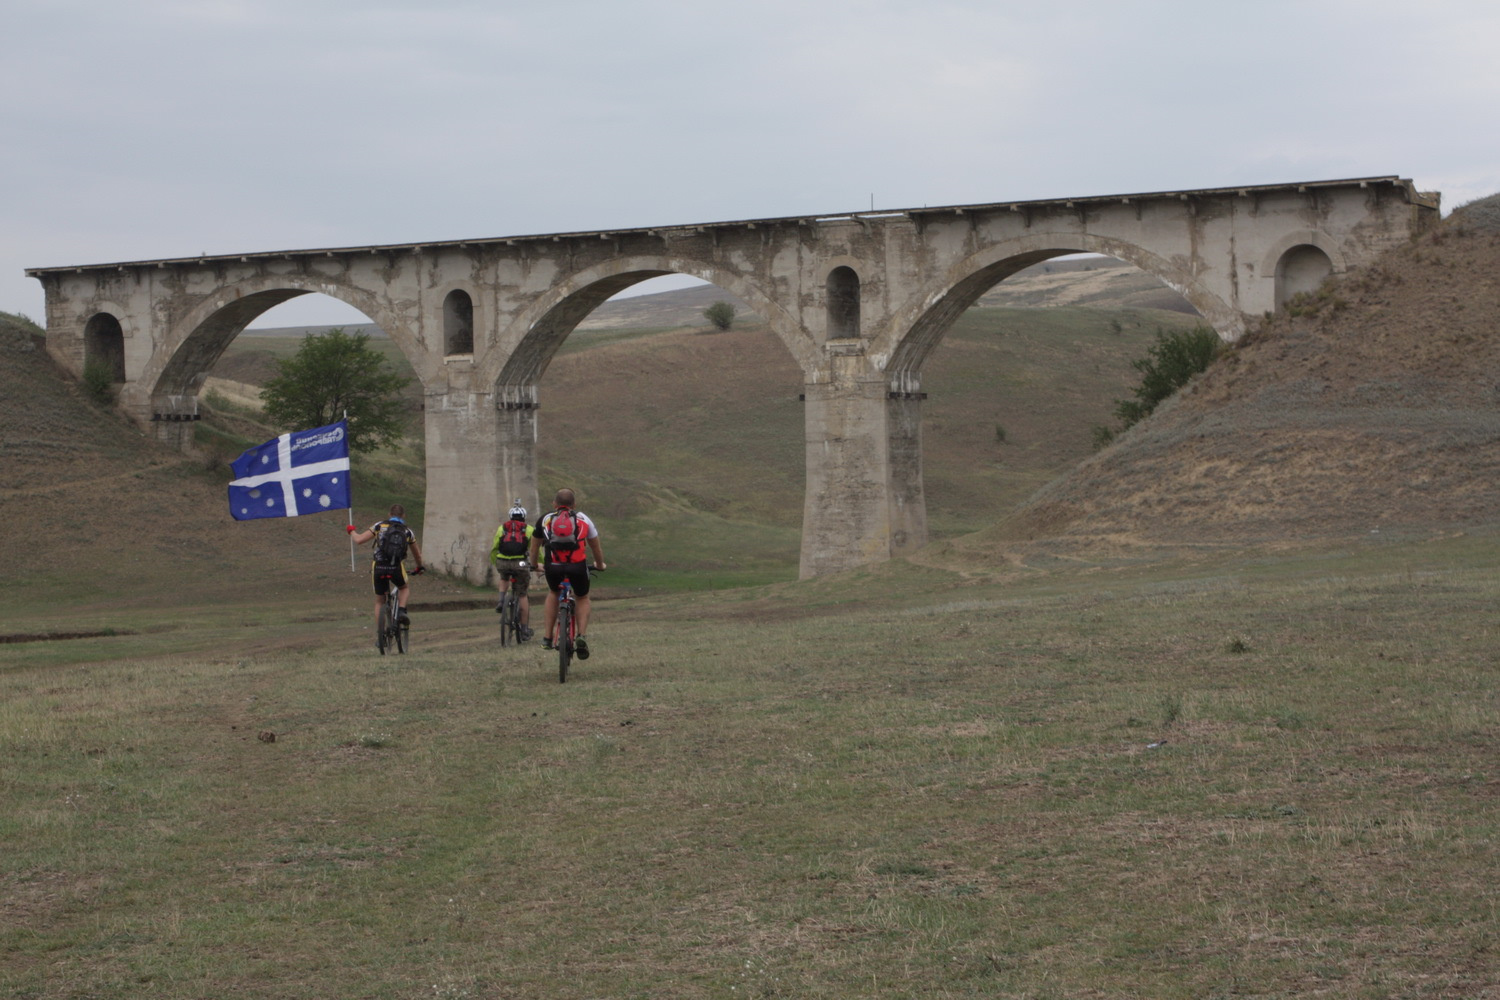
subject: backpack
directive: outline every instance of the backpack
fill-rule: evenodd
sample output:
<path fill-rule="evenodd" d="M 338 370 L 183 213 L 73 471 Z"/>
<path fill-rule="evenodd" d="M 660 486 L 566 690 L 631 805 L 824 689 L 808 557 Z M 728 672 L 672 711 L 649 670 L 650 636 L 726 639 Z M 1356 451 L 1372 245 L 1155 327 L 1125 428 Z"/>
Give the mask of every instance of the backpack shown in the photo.
<path fill-rule="evenodd" d="M 406 557 L 408 544 L 408 535 L 405 525 L 400 522 L 386 522 L 376 543 L 375 550 L 375 561 L 377 565 L 392 567 L 401 565 Z"/>
<path fill-rule="evenodd" d="M 581 518 L 567 508 L 559 508 L 546 525 L 548 551 L 553 554 L 570 556 L 581 549 L 587 530 Z M 561 557 L 558 561 L 573 561 Z"/>
<path fill-rule="evenodd" d="M 514 558 L 525 556 L 528 546 L 528 541 L 526 533 L 527 525 L 524 521 L 509 519 L 502 526 L 501 533 L 497 548 L 498 554 L 503 557 Z"/>

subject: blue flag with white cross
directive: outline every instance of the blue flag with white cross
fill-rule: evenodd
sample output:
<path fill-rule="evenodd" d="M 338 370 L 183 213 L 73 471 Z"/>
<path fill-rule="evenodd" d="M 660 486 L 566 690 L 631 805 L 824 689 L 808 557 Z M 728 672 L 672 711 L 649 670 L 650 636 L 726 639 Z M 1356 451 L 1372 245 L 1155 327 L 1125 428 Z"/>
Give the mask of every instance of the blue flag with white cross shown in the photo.
<path fill-rule="evenodd" d="M 234 478 L 228 488 L 230 511 L 236 520 L 297 516 L 352 507 L 349 478 L 350 466 L 346 421 L 334 424 L 305 431 L 290 432 L 247 451 L 232 463 Z"/>

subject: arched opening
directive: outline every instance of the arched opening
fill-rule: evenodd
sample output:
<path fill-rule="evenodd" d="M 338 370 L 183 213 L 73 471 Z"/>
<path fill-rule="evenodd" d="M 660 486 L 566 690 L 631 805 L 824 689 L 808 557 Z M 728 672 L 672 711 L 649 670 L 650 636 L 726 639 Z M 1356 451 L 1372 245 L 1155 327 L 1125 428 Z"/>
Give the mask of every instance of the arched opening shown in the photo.
<path fill-rule="evenodd" d="M 474 349 L 473 320 L 473 306 L 471 296 L 465 291 L 457 289 L 448 293 L 443 302 L 443 332 L 444 354 L 449 355 L 473 354 Z"/>
<path fill-rule="evenodd" d="M 559 486 L 578 490 L 581 509 L 597 520 L 612 570 L 595 584 L 608 591 L 634 593 L 681 588 L 727 588 L 797 578 L 806 474 L 801 368 L 766 319 L 744 298 L 721 286 L 700 281 L 684 288 L 682 275 L 639 271 L 603 278 L 575 291 L 540 318 L 501 379 L 501 385 L 534 385 L 538 500 L 545 511 Z M 733 322 L 722 332 L 704 313 L 720 301 L 734 308 Z"/>
<path fill-rule="evenodd" d="M 922 395 L 921 465 L 930 539 L 968 533 L 1006 517 L 1038 489 L 1096 451 L 1095 428 L 1119 428 L 1114 408 L 1118 400 L 1129 399 L 1140 378 L 1132 362 L 1145 357 L 1158 334 L 1208 324 L 1184 297 L 1135 265 L 1112 257 L 1057 250 L 1039 259 L 1022 258 L 1001 264 L 982 277 L 967 306 L 915 357 Z"/>
<path fill-rule="evenodd" d="M 123 383 L 126 379 L 124 340 L 123 330 L 118 318 L 109 313 L 97 313 L 87 321 L 84 331 L 84 368 L 99 367 L 107 370 L 113 383 Z"/>
<path fill-rule="evenodd" d="M 849 266 L 840 266 L 831 270 L 826 280 L 827 322 L 827 339 L 851 339 L 860 337 L 860 280 L 858 274 Z"/>
<path fill-rule="evenodd" d="M 301 426 L 286 426 L 266 416 L 262 391 L 270 380 L 282 374 L 282 363 L 296 358 L 307 340 L 338 330 L 347 337 L 360 339 L 366 349 L 381 357 L 384 370 L 409 380 L 399 394 L 397 419 L 404 435 L 394 444 L 361 455 L 362 480 L 392 494 L 384 502 L 400 501 L 407 507 L 410 521 L 420 528 L 424 514 L 425 447 L 421 411 L 421 388 L 412 365 L 394 339 L 361 310 L 330 296 L 290 288 L 243 295 L 199 324 L 159 383 L 165 391 L 194 393 L 200 418 L 192 427 L 192 443 L 198 452 L 230 461 L 246 449 Z M 307 418 L 307 427 L 341 419 L 340 406 L 326 398 L 307 402 L 309 407 L 322 406 L 321 416 Z M 379 512 L 369 489 L 355 491 L 356 516 Z"/>
<path fill-rule="evenodd" d="M 1277 262 L 1275 278 L 1275 303 L 1278 310 L 1283 309 L 1297 294 L 1309 294 L 1316 291 L 1327 277 L 1333 273 L 1333 264 L 1327 253 L 1313 245 L 1301 244 L 1286 251 Z"/>

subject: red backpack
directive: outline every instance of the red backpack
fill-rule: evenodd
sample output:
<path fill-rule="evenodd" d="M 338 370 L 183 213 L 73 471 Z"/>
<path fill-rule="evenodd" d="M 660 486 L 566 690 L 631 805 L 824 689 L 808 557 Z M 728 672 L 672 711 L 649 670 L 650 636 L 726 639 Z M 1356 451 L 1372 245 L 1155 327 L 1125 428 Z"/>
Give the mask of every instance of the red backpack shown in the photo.
<path fill-rule="evenodd" d="M 583 520 L 568 508 L 559 508 L 546 523 L 547 547 L 555 562 L 576 562 L 584 558 L 583 546 L 588 531 Z"/>
<path fill-rule="evenodd" d="M 528 540 L 526 534 L 527 525 L 524 521 L 509 519 L 502 526 L 501 536 L 498 545 L 498 552 L 501 556 L 510 557 L 519 557 L 525 555 L 528 545 Z"/>

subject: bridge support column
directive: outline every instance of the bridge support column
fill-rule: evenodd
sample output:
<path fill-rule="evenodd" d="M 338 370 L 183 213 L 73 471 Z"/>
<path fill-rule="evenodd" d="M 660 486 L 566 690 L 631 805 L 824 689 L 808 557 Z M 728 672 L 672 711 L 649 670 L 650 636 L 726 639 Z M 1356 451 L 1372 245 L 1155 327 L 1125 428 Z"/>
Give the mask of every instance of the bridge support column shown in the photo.
<path fill-rule="evenodd" d="M 493 573 L 488 554 L 494 531 L 517 496 L 532 511 L 537 510 L 536 413 L 533 390 L 528 399 L 500 398 L 493 394 L 451 391 L 427 395 L 425 420 L 427 497 L 421 544 L 425 560 L 437 570 L 481 585 L 489 582 Z M 512 389 L 506 396 L 518 396 Z"/>
<path fill-rule="evenodd" d="M 926 540 L 926 516 L 921 471 L 920 404 L 915 394 L 891 394 L 885 375 L 868 375 L 805 386 L 807 479 L 800 575 L 804 578 L 878 561 L 919 548 Z"/>
<path fill-rule="evenodd" d="M 891 509 L 891 555 L 904 555 L 923 547 L 927 541 L 927 520 L 922 468 L 922 424 L 921 401 L 923 394 L 914 392 L 887 392 L 886 410 L 889 465 L 888 477 Z"/>

